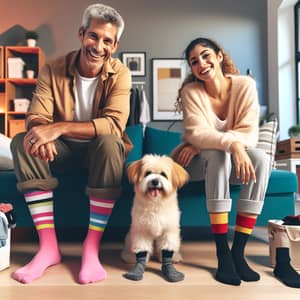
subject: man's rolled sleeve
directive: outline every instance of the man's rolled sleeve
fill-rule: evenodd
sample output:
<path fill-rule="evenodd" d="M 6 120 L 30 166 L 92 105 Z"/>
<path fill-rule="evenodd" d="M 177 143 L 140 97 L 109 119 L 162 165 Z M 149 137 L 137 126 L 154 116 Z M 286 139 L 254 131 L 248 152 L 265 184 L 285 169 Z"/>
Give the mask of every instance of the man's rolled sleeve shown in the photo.
<path fill-rule="evenodd" d="M 26 117 L 26 127 L 27 129 L 31 127 L 31 123 L 33 123 L 35 119 L 40 119 L 44 124 L 53 123 L 53 114 L 54 110 L 53 105 L 53 97 L 51 89 L 51 83 L 49 72 L 49 66 L 45 65 L 42 69 L 39 75 L 37 83 L 33 96 L 29 110 Z"/>

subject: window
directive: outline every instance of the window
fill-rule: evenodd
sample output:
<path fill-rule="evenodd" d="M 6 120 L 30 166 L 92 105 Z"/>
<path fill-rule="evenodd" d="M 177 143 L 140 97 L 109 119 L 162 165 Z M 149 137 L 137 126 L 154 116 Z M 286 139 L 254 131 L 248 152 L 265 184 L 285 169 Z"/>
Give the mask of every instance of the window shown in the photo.
<path fill-rule="evenodd" d="M 296 95 L 297 119 L 297 123 L 300 124 L 300 1 L 298 1 L 295 6 L 295 52 L 296 64 L 295 62 L 296 70 Z"/>

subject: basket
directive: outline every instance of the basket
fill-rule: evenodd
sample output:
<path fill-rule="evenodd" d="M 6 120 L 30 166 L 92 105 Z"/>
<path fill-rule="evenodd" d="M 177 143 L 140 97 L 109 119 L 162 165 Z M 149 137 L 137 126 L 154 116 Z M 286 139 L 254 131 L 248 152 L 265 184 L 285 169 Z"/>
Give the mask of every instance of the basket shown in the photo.
<path fill-rule="evenodd" d="M 296 270 L 300 271 L 300 226 L 290 225 L 282 225 L 283 221 L 281 220 L 269 220 L 268 223 L 269 242 L 269 246 L 270 258 L 272 267 L 275 267 L 276 263 L 276 248 L 284 247 L 285 248 L 289 248 L 289 252 L 291 260 L 291 263 Z"/>

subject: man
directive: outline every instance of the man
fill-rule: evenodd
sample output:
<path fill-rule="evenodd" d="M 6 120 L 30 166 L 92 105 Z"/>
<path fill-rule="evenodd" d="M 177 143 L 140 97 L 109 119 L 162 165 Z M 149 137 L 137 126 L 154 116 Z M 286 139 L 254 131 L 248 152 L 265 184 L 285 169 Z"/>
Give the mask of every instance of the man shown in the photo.
<path fill-rule="evenodd" d="M 84 12 L 79 33 L 81 48 L 44 66 L 40 73 L 37 85 L 26 121 L 27 133 L 18 134 L 13 140 L 11 146 L 18 183 L 17 187 L 23 193 L 38 233 L 40 248 L 30 263 L 13 273 L 13 278 L 22 283 L 28 283 L 42 276 L 48 267 L 62 261 L 55 233 L 53 211 L 53 191 L 57 186 L 58 182 L 51 171 L 76 166 L 79 170 L 83 165 L 88 171 L 88 183 L 86 192 L 90 200 L 90 216 L 89 229 L 83 245 L 81 268 L 78 281 L 83 284 L 104 280 L 106 273 L 99 260 L 98 254 L 100 241 L 106 224 L 121 190 L 121 181 L 125 156 L 132 146 L 124 132 L 129 113 L 129 97 L 131 82 L 129 70 L 118 60 L 111 57 L 116 50 L 124 27 L 124 21 L 117 11 L 107 5 L 95 4 L 89 6 Z"/>

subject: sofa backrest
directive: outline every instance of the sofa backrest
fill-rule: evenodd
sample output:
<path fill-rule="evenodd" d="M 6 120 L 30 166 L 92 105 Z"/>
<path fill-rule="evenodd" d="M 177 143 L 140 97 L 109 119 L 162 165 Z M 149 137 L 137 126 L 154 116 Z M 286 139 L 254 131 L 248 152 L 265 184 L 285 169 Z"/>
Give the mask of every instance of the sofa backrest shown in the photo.
<path fill-rule="evenodd" d="M 138 160 L 145 154 L 149 154 L 170 155 L 174 148 L 181 143 L 181 133 L 172 131 L 163 130 L 150 127 L 146 127 L 143 135 L 143 127 L 140 125 L 134 125 L 126 127 L 126 132 L 132 142 L 134 146 L 132 150 L 129 154 L 126 160 L 126 165 L 136 160 Z"/>
<path fill-rule="evenodd" d="M 180 132 L 176 132 L 157 129 L 149 127 L 147 127 L 145 131 L 144 141 L 143 148 L 143 153 L 145 154 L 149 154 L 153 153 L 161 155 L 170 155 L 174 148 L 181 143 L 181 134 Z"/>
<path fill-rule="evenodd" d="M 143 153 L 143 128 L 141 124 L 137 125 L 126 126 L 126 131 L 125 131 L 133 144 L 133 148 L 129 154 L 126 160 L 126 164 L 128 164 L 136 160 L 138 160 L 142 157 Z"/>

